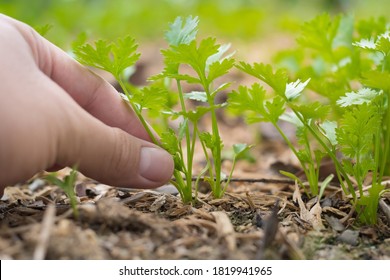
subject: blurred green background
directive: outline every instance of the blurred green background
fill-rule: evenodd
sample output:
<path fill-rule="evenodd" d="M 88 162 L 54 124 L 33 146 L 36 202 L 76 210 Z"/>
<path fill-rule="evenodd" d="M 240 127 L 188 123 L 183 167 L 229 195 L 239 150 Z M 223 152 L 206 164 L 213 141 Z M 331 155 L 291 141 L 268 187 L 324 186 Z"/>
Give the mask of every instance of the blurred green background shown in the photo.
<path fill-rule="evenodd" d="M 199 16 L 200 22 L 200 36 L 216 36 L 220 38 L 227 38 L 231 41 L 258 41 L 278 32 L 292 33 L 297 31 L 302 22 L 310 19 L 321 13 L 326 12 L 333 14 L 344 12 L 352 14 L 358 18 L 367 18 L 379 16 L 387 16 L 390 6 L 390 1 L 386 0 L 363 1 L 343 0 L 243 0 L 115 0 L 108 1 L 96 0 L 0 0 L 0 12 L 25 22 L 33 26 L 52 25 L 47 37 L 62 48 L 69 48 L 71 42 L 82 32 L 86 32 L 91 39 L 101 38 L 113 39 L 119 36 L 130 35 L 140 42 L 157 40 L 160 42 L 169 22 L 173 21 L 175 17 L 188 15 Z"/>

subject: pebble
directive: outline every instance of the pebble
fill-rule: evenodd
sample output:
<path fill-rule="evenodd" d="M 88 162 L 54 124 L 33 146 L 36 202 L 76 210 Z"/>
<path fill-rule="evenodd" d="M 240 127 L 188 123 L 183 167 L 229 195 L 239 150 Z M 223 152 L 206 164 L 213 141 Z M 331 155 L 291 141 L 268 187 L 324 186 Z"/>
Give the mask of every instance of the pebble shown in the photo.
<path fill-rule="evenodd" d="M 359 232 L 357 231 L 350 230 L 346 230 L 336 239 L 339 241 L 353 246 L 357 246 L 359 242 L 358 243 Z"/>

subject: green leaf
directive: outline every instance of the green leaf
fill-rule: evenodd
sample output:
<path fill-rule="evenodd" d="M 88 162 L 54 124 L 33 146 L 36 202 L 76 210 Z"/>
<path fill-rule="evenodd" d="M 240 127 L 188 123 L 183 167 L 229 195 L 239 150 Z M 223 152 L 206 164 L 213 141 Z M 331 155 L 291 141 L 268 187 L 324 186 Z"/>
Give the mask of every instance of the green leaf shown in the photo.
<path fill-rule="evenodd" d="M 244 62 L 240 62 L 236 67 L 245 72 L 261 80 L 267 84 L 274 89 L 277 94 L 283 97 L 285 96 L 286 86 L 288 79 L 287 74 L 285 70 L 280 69 L 274 72 L 271 65 L 267 65 L 262 63 L 255 63 L 252 65 Z"/>
<path fill-rule="evenodd" d="M 360 105 L 364 103 L 370 104 L 369 103 L 375 98 L 383 93 L 383 91 L 378 91 L 368 88 L 364 88 L 360 89 L 356 92 L 350 92 L 346 93 L 346 95 L 341 97 L 336 103 L 342 107 L 345 107 L 353 105 Z"/>
<path fill-rule="evenodd" d="M 204 133 L 199 134 L 199 139 L 204 143 L 207 148 L 212 149 L 214 146 L 215 145 L 213 137 L 211 133 L 207 132 L 202 132 Z"/>
<path fill-rule="evenodd" d="M 209 68 L 209 73 L 207 77 L 208 83 L 210 83 L 215 80 L 215 79 L 224 75 L 228 73 L 231 68 L 233 67 L 235 62 L 234 59 L 225 59 L 221 61 L 217 61 L 211 64 Z"/>
<path fill-rule="evenodd" d="M 244 153 L 252 147 L 247 144 L 243 143 L 238 143 L 240 144 L 235 144 L 233 145 L 233 149 L 235 156 L 236 157 L 237 157 Z"/>
<path fill-rule="evenodd" d="M 198 17 L 189 16 L 185 19 L 184 24 L 181 17 L 177 17 L 173 23 L 169 25 L 169 30 L 165 34 L 165 38 L 170 45 L 177 46 L 183 44 L 188 44 L 195 40 L 198 31 L 197 27 L 199 22 Z"/>
<path fill-rule="evenodd" d="M 336 49 L 340 47 L 344 47 L 351 48 L 353 36 L 354 22 L 354 17 L 351 15 L 343 15 L 340 20 L 338 27 L 337 32 L 332 42 L 332 49 Z"/>
<path fill-rule="evenodd" d="M 331 175 L 328 175 L 322 183 L 321 182 L 320 189 L 318 197 L 318 201 L 321 200 L 323 194 L 326 187 L 327 187 L 334 177 L 334 174 L 329 174 Z"/>
<path fill-rule="evenodd" d="M 367 72 L 363 73 L 362 72 L 363 80 L 362 78 L 362 83 L 367 87 L 375 88 L 378 89 L 382 89 L 385 91 L 389 91 L 390 89 L 390 73 L 386 71 L 384 72 L 375 70 Z"/>
<path fill-rule="evenodd" d="M 169 129 L 161 134 L 161 143 L 162 147 L 172 155 L 175 155 L 178 151 L 179 153 L 179 143 L 175 133 L 174 130 L 169 128 Z"/>
<path fill-rule="evenodd" d="M 53 27 L 53 25 L 51 24 L 44 24 L 46 25 L 35 26 L 34 28 L 40 35 L 44 37 Z"/>
<path fill-rule="evenodd" d="M 312 103 L 306 104 L 291 105 L 292 109 L 293 108 L 302 115 L 305 120 L 312 120 L 310 119 L 316 120 L 320 120 L 324 119 L 328 116 L 330 109 L 330 107 L 321 103 L 317 101 Z"/>
<path fill-rule="evenodd" d="M 297 40 L 299 44 L 305 47 L 313 49 L 325 55 L 332 53 L 333 42 L 337 34 L 340 22 L 341 17 L 336 17 L 333 19 L 330 18 L 329 14 L 325 13 L 318 16 L 312 20 L 304 23 L 302 27 L 302 34 Z"/>
<path fill-rule="evenodd" d="M 113 61 L 115 72 L 118 76 L 127 68 L 132 66 L 136 63 L 140 56 L 140 54 L 136 53 L 138 46 L 135 42 L 135 40 L 129 36 L 122 38 L 118 38 L 116 42 L 112 46 L 112 51 Z"/>
<path fill-rule="evenodd" d="M 80 63 L 93 67 L 104 70 L 113 74 L 115 78 L 119 79 L 123 71 L 127 68 L 133 66 L 140 56 L 140 54 L 136 52 L 138 46 L 131 37 L 128 36 L 124 38 L 119 38 L 115 43 L 109 43 L 106 41 L 100 40 L 96 41 L 94 46 L 87 44 L 77 47 L 74 51 L 75 56 Z"/>
<path fill-rule="evenodd" d="M 265 104 L 265 108 L 267 109 L 268 119 L 273 123 L 277 123 L 277 122 L 282 114 L 285 112 L 285 102 L 283 98 L 279 96 L 276 96 L 276 97 L 271 100 L 273 101 L 266 101 Z"/>
<path fill-rule="evenodd" d="M 139 108 L 152 110 L 159 111 L 163 109 L 165 104 L 166 104 L 166 98 L 167 92 L 165 89 L 157 87 L 144 87 L 141 89 L 133 92 L 133 95 L 131 101 L 132 103 L 136 104 Z"/>
<path fill-rule="evenodd" d="M 243 113 L 245 112 L 254 113 L 254 116 L 250 114 L 249 115 L 248 121 L 252 120 L 259 121 L 268 121 L 276 123 L 285 110 L 285 101 L 279 96 L 277 96 L 270 101 L 265 99 L 265 90 L 260 84 L 254 83 L 250 89 L 244 86 L 239 86 L 238 91 L 234 91 L 229 94 L 228 103 L 230 108 L 234 111 Z"/>
<path fill-rule="evenodd" d="M 381 117 L 375 107 L 364 103 L 345 112 L 339 126 L 336 130 L 337 140 L 341 147 L 341 151 L 347 156 L 361 161 L 365 157 L 372 151 L 373 139 L 374 136 L 381 124 Z"/>

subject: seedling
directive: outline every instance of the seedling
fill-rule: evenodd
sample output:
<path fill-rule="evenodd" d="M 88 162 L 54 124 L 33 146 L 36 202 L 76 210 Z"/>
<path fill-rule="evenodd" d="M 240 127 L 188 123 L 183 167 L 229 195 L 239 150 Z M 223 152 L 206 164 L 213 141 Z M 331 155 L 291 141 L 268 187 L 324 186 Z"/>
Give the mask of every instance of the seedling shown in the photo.
<path fill-rule="evenodd" d="M 45 180 L 61 188 L 65 193 L 69 199 L 73 212 L 74 217 L 77 218 L 79 214 L 78 212 L 76 195 L 74 190 L 76 181 L 77 179 L 77 173 L 78 175 L 76 168 L 73 168 L 69 174 L 65 176 L 63 180 L 57 178 L 55 174 L 51 173 L 46 176 L 45 175 Z"/>

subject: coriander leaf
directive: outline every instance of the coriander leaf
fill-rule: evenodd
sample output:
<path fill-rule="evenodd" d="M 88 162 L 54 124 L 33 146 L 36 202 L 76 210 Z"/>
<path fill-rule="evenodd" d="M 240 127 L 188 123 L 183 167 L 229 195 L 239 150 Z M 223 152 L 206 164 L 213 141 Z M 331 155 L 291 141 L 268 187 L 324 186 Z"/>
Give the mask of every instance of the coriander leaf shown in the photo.
<path fill-rule="evenodd" d="M 110 72 L 117 79 L 119 79 L 123 71 L 127 68 L 133 66 L 140 56 L 140 54 L 136 52 L 138 46 L 131 37 L 127 36 L 127 37 L 118 39 L 115 43 L 108 43 L 107 41 L 101 40 L 96 41 L 94 47 L 88 43 L 75 48 L 74 53 L 78 61 L 83 64 Z"/>
<path fill-rule="evenodd" d="M 53 25 L 51 24 L 44 24 L 46 25 L 35 26 L 34 28 L 40 35 L 44 37 L 53 27 Z"/>
<path fill-rule="evenodd" d="M 297 39 L 298 43 L 305 47 L 313 49 L 323 54 L 324 56 L 332 53 L 333 43 L 339 29 L 341 17 L 336 17 L 332 20 L 329 15 L 329 14 L 325 13 L 318 16 L 312 20 L 304 23 L 302 27 L 302 32 L 301 36 Z"/>
<path fill-rule="evenodd" d="M 321 103 L 317 101 L 312 103 L 307 104 L 291 105 L 292 109 L 293 108 L 302 115 L 305 120 L 309 120 L 311 119 L 315 120 L 320 119 L 325 119 L 330 111 L 330 107 Z"/>
<path fill-rule="evenodd" d="M 344 47 L 351 48 L 351 47 L 353 36 L 354 21 L 354 17 L 350 15 L 343 15 L 340 20 L 337 30 L 337 32 L 334 37 L 332 43 L 332 48 L 335 49 L 339 47 Z"/>
<path fill-rule="evenodd" d="M 114 72 L 114 76 L 118 77 L 127 68 L 132 66 L 136 63 L 140 56 L 140 54 L 136 52 L 138 45 L 136 44 L 134 39 L 129 36 L 125 36 L 127 37 L 117 39 L 116 43 L 112 44 L 112 51 Z"/>
<path fill-rule="evenodd" d="M 386 31 L 386 32 L 378 36 L 378 38 L 376 42 L 377 50 L 382 52 L 383 54 L 387 55 L 390 51 L 390 31 Z"/>
<path fill-rule="evenodd" d="M 364 88 L 360 89 L 356 92 L 347 92 L 346 95 L 341 97 L 336 103 L 342 107 L 345 107 L 353 105 L 360 105 L 364 103 L 365 103 L 369 104 L 374 98 L 382 94 L 384 92 L 382 91 L 378 91 L 368 88 Z"/>
<path fill-rule="evenodd" d="M 214 140 L 212 135 L 210 135 L 212 134 L 208 132 L 204 132 L 200 134 L 199 135 L 199 139 L 204 143 L 207 148 L 212 149 L 214 146 Z"/>
<path fill-rule="evenodd" d="M 165 33 L 165 37 L 167 41 L 170 45 L 177 46 L 183 44 L 188 44 L 195 40 L 198 31 L 197 27 L 199 22 L 198 17 L 187 16 L 184 23 L 181 17 L 177 17 L 173 23 L 169 25 L 170 29 Z"/>
<path fill-rule="evenodd" d="M 339 126 L 336 130 L 337 141 L 341 147 L 341 151 L 347 156 L 355 159 L 359 159 L 359 161 L 371 152 L 371 147 L 372 149 L 374 135 L 380 127 L 381 122 L 381 118 L 374 106 L 365 103 L 345 112 Z"/>
<path fill-rule="evenodd" d="M 280 69 L 274 72 L 271 65 L 267 65 L 262 63 L 255 63 L 252 65 L 244 62 L 240 62 L 236 67 L 245 72 L 261 80 L 266 83 L 275 90 L 277 94 L 284 97 L 285 91 L 288 78 L 286 71 Z"/>
<path fill-rule="evenodd" d="M 180 150 L 179 145 L 180 145 L 175 133 L 172 129 L 169 129 L 161 134 L 161 143 L 162 147 L 166 150 L 172 155 L 174 162 L 175 169 L 182 172 L 185 170 L 183 161 L 182 160 L 180 156 Z"/>
<path fill-rule="evenodd" d="M 365 86 L 373 88 L 382 89 L 385 91 L 389 91 L 390 89 L 390 73 L 386 71 L 382 72 L 383 71 L 374 70 L 363 73 L 362 74 L 363 77 L 362 82 Z"/>
<path fill-rule="evenodd" d="M 271 100 L 273 101 L 266 101 L 265 103 L 265 107 L 267 110 L 268 118 L 271 122 L 275 124 L 279 119 L 281 115 L 285 112 L 285 101 L 280 96 L 276 96 L 276 97 Z"/>
<path fill-rule="evenodd" d="M 259 84 L 255 83 L 250 89 L 244 86 L 239 87 L 238 91 L 233 91 L 229 96 L 228 103 L 230 107 L 233 111 L 244 112 L 249 112 L 249 116 L 248 121 L 252 120 L 261 121 L 268 121 L 276 123 L 285 110 L 284 106 L 286 102 L 279 96 L 277 96 L 270 101 L 265 99 L 266 90 Z"/>
<path fill-rule="evenodd" d="M 228 73 L 229 70 L 233 67 L 235 62 L 234 59 L 225 59 L 221 61 L 217 61 L 213 63 L 209 66 L 209 73 L 207 77 L 208 83 L 210 83 L 215 80 L 215 79 Z"/>
<path fill-rule="evenodd" d="M 310 78 L 305 81 L 306 82 L 301 82 L 300 79 L 296 80 L 295 82 L 287 83 L 286 86 L 285 95 L 288 101 L 291 101 L 299 97 L 302 92 L 309 82 L 310 80 Z"/>
<path fill-rule="evenodd" d="M 145 87 L 141 89 L 134 92 L 132 97 L 131 102 L 135 104 L 141 109 L 147 109 L 154 110 L 158 111 L 163 109 L 166 101 L 166 96 L 167 92 L 165 89 L 157 87 Z"/>
<path fill-rule="evenodd" d="M 102 40 L 97 40 L 94 47 L 88 43 L 78 47 L 73 51 L 78 61 L 83 64 L 89 66 L 104 70 L 111 73 L 113 72 L 112 63 L 110 55 L 112 44 Z"/>

